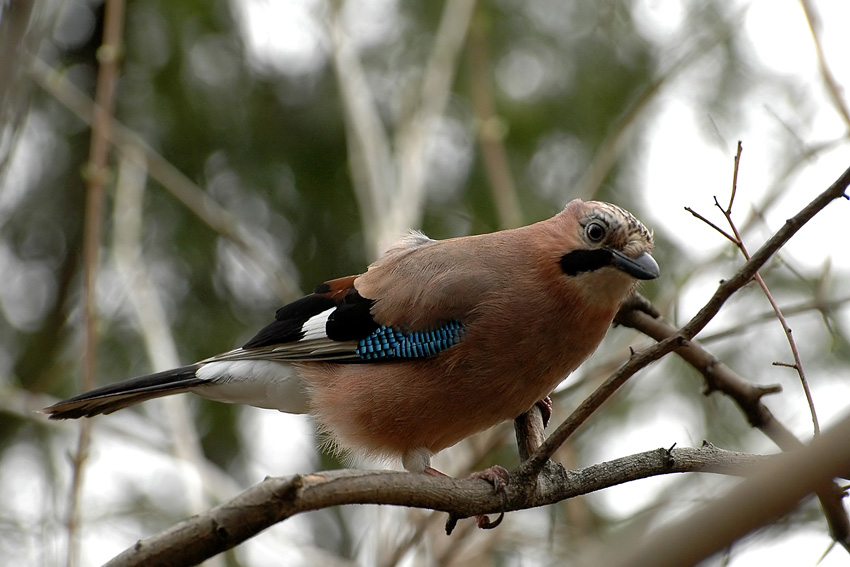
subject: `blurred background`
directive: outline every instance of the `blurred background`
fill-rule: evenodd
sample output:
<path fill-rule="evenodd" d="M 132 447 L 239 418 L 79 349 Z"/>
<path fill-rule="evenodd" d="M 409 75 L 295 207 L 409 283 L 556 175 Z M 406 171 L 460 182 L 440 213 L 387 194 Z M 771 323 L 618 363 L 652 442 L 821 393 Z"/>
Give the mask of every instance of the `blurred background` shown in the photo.
<path fill-rule="evenodd" d="M 683 210 L 687 205 L 723 225 L 713 198 L 728 204 L 737 140 L 744 144 L 733 215 L 751 252 L 850 165 L 849 4 L 843 0 L 711 0 L 691 3 L 654 0 L 452 0 L 428 3 L 399 0 L 235 0 L 191 1 L 133 0 L 110 25 L 99 0 L 11 0 L 0 4 L 0 520 L 0 565 L 95 565 L 187 516 L 224 501 L 263 478 L 343 466 L 319 449 L 309 418 L 179 396 L 92 420 L 85 434 L 76 422 L 52 423 L 33 411 L 84 389 L 85 305 L 85 225 L 98 226 L 95 307 L 96 365 L 91 374 L 99 384 L 190 362 L 239 346 L 272 318 L 275 309 L 327 279 L 357 273 L 409 227 L 437 239 L 492 231 L 548 218 L 574 198 L 608 200 L 628 208 L 654 230 L 662 277 L 641 288 L 670 321 L 684 324 L 743 261 L 738 251 L 718 233 Z M 735 479 L 690 475 L 644 480 L 536 510 L 510 514 L 499 529 L 483 533 L 466 520 L 449 539 L 442 533 L 446 515 L 407 509 L 345 507 L 301 515 L 210 561 L 209 565 L 571 565 L 586 549 L 624 539 L 681 516 L 729 489 Z M 573 468 L 659 447 L 698 446 L 704 438 L 726 449 L 768 454 L 777 450 L 723 395 L 703 396 L 701 375 L 671 355 L 633 378 L 558 454 L 558 460 Z M 848 202 L 836 202 L 807 226 L 763 273 L 794 329 L 823 428 L 848 411 L 850 392 Z M 765 402 L 803 441 L 812 437 L 812 420 L 796 373 L 770 363 L 792 361 L 788 344 L 761 291 L 752 285 L 735 296 L 699 338 L 713 353 L 752 382 L 784 387 Z M 795 513 L 737 543 L 705 565 L 816 565 L 850 565 L 845 551 L 832 549 L 820 507 L 811 500 Z M 616 328 L 595 355 L 555 394 L 555 425 L 636 349 L 652 342 L 634 331 Z M 512 468 L 518 461 L 510 423 L 440 453 L 434 466 L 456 476 L 495 462 Z M 117 63 L 110 156 L 105 170 L 92 163 L 92 105 L 98 89 L 98 61 Z M 106 190 L 102 211 L 86 214 L 86 196 L 99 184 Z M 106 27 L 124 44 L 118 51 L 101 48 Z"/>

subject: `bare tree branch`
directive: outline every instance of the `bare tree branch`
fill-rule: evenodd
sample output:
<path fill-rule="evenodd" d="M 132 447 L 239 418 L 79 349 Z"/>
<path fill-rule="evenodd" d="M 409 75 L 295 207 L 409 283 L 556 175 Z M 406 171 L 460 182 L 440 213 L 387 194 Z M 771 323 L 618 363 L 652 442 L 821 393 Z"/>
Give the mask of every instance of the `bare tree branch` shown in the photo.
<path fill-rule="evenodd" d="M 594 156 L 573 190 L 574 195 L 585 200 L 594 198 L 603 185 L 605 179 L 612 170 L 623 151 L 629 147 L 627 143 L 633 126 L 638 123 L 644 113 L 667 87 L 683 72 L 692 68 L 696 61 L 712 52 L 714 47 L 728 40 L 727 34 L 720 34 L 701 40 L 688 46 L 679 58 L 674 61 L 665 69 L 660 71 L 654 79 L 648 83 L 625 110 L 618 120 L 612 125 L 602 142 L 595 150 Z"/>
<path fill-rule="evenodd" d="M 113 211 L 114 240 L 112 250 L 112 259 L 126 283 L 127 299 L 134 311 L 152 368 L 156 371 L 179 366 L 180 362 L 172 332 L 168 324 L 166 312 L 154 285 L 150 280 L 142 251 L 143 217 L 142 212 L 146 178 L 146 171 L 135 164 L 139 161 L 125 157 L 120 158 L 116 180 L 115 199 Z M 197 429 L 190 413 L 187 401 L 183 396 L 173 396 L 159 400 L 151 408 L 162 409 L 173 440 L 172 451 L 180 470 L 190 513 L 197 513 L 213 504 L 205 498 L 202 470 L 206 462 Z"/>
<path fill-rule="evenodd" d="M 811 32 L 813 43 L 816 51 L 821 72 L 827 91 L 836 109 L 844 121 L 848 129 L 850 129 L 850 110 L 847 105 L 842 96 L 842 89 L 828 65 L 824 54 L 820 37 L 820 21 L 816 13 L 811 0 L 800 0 L 806 16 L 806 20 Z"/>
<path fill-rule="evenodd" d="M 467 57 L 469 64 L 469 93 L 476 119 L 476 128 L 483 164 L 499 219 L 499 224 L 502 229 L 518 227 L 523 223 L 523 213 L 511 172 L 504 141 L 507 127 L 497 114 L 491 75 L 493 67 L 489 53 L 486 30 L 486 18 L 480 16 L 471 23 L 467 45 Z"/>
<path fill-rule="evenodd" d="M 394 134 L 395 152 L 383 124 L 363 67 L 340 18 L 341 2 L 334 8 L 329 26 L 335 72 L 344 110 L 352 179 L 362 217 L 367 249 L 371 257 L 377 257 L 405 231 L 421 224 L 427 145 L 435 120 L 442 116 L 448 101 L 459 55 L 475 5 L 475 0 L 453 0 L 445 3 L 430 55 L 424 69 L 417 94 L 416 109 L 408 119 L 398 124 Z"/>
<path fill-rule="evenodd" d="M 193 565 L 236 545 L 265 529 L 298 513 L 346 504 L 382 504 L 426 508 L 443 511 L 459 517 L 499 511 L 504 503 L 488 483 L 473 479 L 459 479 L 391 471 L 362 471 L 346 469 L 280 478 L 268 478 L 235 498 L 205 513 L 186 520 L 155 536 L 138 542 L 107 563 L 108 567 L 126 567 L 148 565 L 183 566 Z M 537 507 L 630 481 L 657 475 L 685 472 L 706 472 L 739 475 L 772 458 L 722 450 L 705 443 L 702 448 L 658 449 L 571 471 L 560 469 L 558 476 L 538 484 L 529 491 L 508 489 L 507 511 Z"/>
<path fill-rule="evenodd" d="M 765 295 L 782 327 L 790 346 L 794 360 L 794 364 L 789 366 L 796 370 L 800 379 L 810 411 L 812 417 L 814 432 L 817 436 L 820 431 L 820 427 L 815 406 L 798 348 L 790 327 L 778 304 L 769 289 L 761 274 L 757 272 L 754 277 Z M 738 141 L 736 154 L 734 160 L 734 169 L 732 186 L 729 203 L 726 209 L 722 208 L 715 196 L 715 204 L 722 212 L 734 235 L 733 241 L 746 259 L 749 260 L 750 256 L 746 246 L 736 224 L 732 218 L 732 210 L 737 190 L 737 184 L 739 168 L 742 152 L 742 142 Z M 721 231 L 727 239 L 729 235 Z"/>
<path fill-rule="evenodd" d="M 122 40 L 124 25 L 124 0 L 106 0 L 105 7 L 103 41 L 97 52 L 99 67 L 96 81 L 95 102 L 91 124 L 89 160 L 85 168 L 86 188 L 83 247 L 84 275 L 83 314 L 84 326 L 83 387 L 87 391 L 96 385 L 98 334 L 97 329 L 97 289 L 106 180 L 108 176 L 108 165 L 111 133 L 113 126 L 114 93 L 118 77 L 118 66 L 123 44 Z M 78 446 L 72 460 L 72 484 L 67 521 L 68 538 L 67 567 L 79 564 L 80 547 L 81 499 L 86 464 L 90 444 L 92 423 L 86 421 L 79 424 Z"/>
<path fill-rule="evenodd" d="M 792 316 L 818 310 L 824 317 L 829 317 L 833 311 L 850 303 L 850 295 L 831 299 L 816 298 L 786 307 L 782 310 L 786 316 Z M 741 333 L 755 325 L 775 320 L 775 312 L 771 311 L 749 317 L 748 321 L 710 334 L 701 336 L 701 342 L 705 344 Z"/>
<path fill-rule="evenodd" d="M 837 476 L 847 476 L 850 471 L 850 414 L 840 422 L 815 438 L 808 446 L 779 456 L 767 463 L 746 480 L 722 497 L 701 507 L 685 518 L 634 540 L 632 545 L 617 545 L 617 551 L 586 561 L 585 565 L 637 566 L 672 567 L 684 565 L 694 565 L 757 528 L 773 521 L 792 510 L 800 500 Z"/>
<path fill-rule="evenodd" d="M 706 383 L 704 394 L 710 394 L 716 391 L 724 393 L 737 404 L 751 425 L 759 429 L 783 451 L 793 451 L 803 447 L 803 443 L 777 419 L 762 401 L 763 396 L 781 391 L 780 386 L 759 386 L 751 383 L 736 373 L 695 341 L 690 341 L 674 351 L 703 375 Z M 824 484 L 818 493 L 833 539 L 846 546 L 850 545 L 850 520 L 843 506 L 843 493 L 840 487 L 833 482 Z M 623 309 L 618 314 L 615 322 L 638 330 L 658 341 L 664 341 L 677 335 L 677 328 L 662 318 L 647 314 L 646 310 L 636 309 Z M 638 296 L 637 301 L 646 299 Z"/>

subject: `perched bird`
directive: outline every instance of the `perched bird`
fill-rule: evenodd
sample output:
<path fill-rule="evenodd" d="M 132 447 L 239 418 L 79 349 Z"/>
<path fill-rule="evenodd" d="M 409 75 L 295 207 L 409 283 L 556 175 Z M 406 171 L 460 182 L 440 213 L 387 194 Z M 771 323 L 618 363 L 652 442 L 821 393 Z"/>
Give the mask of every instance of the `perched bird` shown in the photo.
<path fill-rule="evenodd" d="M 318 284 L 312 293 L 277 310 L 275 319 L 242 347 L 187 366 L 103 386 L 43 409 L 54 420 L 107 414 L 145 400 L 187 391 L 209 399 L 312 415 L 340 449 L 373 456 L 400 458 L 407 471 L 435 473 L 430 467 L 431 456 L 473 434 L 520 415 L 542 400 L 598 347 L 618 309 L 640 280 L 656 279 L 660 269 L 650 254 L 653 244 L 651 233 L 630 213 L 612 204 L 574 200 L 558 215 L 530 226 L 481 235 L 437 241 L 415 231 L 398 242 L 363 273 Z"/>

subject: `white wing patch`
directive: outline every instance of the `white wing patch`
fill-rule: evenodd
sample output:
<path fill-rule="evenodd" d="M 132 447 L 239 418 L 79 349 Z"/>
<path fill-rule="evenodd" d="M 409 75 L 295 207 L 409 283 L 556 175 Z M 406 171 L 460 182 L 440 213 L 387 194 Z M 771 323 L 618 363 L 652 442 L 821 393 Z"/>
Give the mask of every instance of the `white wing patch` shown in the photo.
<path fill-rule="evenodd" d="M 323 312 L 313 316 L 302 325 L 302 330 L 304 333 L 304 337 L 298 343 L 318 339 L 327 339 L 326 326 L 329 317 L 336 309 L 336 307 L 332 307 Z"/>

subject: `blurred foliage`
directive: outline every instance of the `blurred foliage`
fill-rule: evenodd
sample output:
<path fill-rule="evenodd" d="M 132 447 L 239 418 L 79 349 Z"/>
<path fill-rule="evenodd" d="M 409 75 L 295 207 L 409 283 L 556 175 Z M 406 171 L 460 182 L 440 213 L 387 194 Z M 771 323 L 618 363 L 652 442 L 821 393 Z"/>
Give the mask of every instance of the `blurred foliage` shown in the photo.
<path fill-rule="evenodd" d="M 271 267 L 289 274 L 308 293 L 317 282 L 361 271 L 369 260 L 351 177 L 345 119 L 327 37 L 317 43 L 312 58 L 270 65 L 246 37 L 245 10 L 251 0 L 177 2 L 138 0 L 128 3 L 115 116 L 238 219 L 280 263 Z M 635 22 L 633 1 L 489 0 L 478 3 L 472 22 L 482 33 L 490 60 L 494 100 L 523 218 L 528 223 L 550 216 L 574 196 L 573 188 L 613 137 L 627 135 L 629 149 L 620 149 L 593 198 L 615 201 L 649 220 L 648 206 L 631 173 L 642 162 L 642 117 L 627 118 L 637 104 L 680 70 L 670 59 L 682 56 L 683 68 L 710 51 L 712 63 L 704 67 L 691 103 L 711 117 L 708 129 L 735 122 L 745 110 L 737 102 L 757 79 L 774 80 L 752 66 L 736 28 L 740 9 L 721 0 L 688 4 L 680 25 L 681 53 L 664 50 Z M 20 55 L 18 87 L 26 94 L 3 129 L 3 174 L 0 191 L 0 289 L 5 324 L 0 325 L 0 383 L 11 389 L 63 398 L 80 390 L 82 237 L 90 130 L 83 122 L 28 78 L 26 58 Z M 262 269 L 238 258 L 239 252 L 160 185 L 148 179 L 144 208 L 143 260 L 166 309 L 182 361 L 189 362 L 232 348 L 269 320 L 278 305 L 293 298 L 275 296 Z M 359 18 L 351 4 L 312 2 L 312 9 L 327 20 L 334 9 L 346 12 L 384 125 L 391 132 L 406 115 L 442 13 L 443 2 L 368 2 Z M 499 229 L 499 221 L 476 138 L 477 123 L 469 91 L 470 57 L 463 55 L 428 174 L 422 229 L 435 239 Z M 104 9 L 98 0 L 37 3 L 25 48 L 93 98 Z M 113 225 L 111 196 L 106 208 L 99 297 L 101 314 L 98 376 L 104 383 L 151 370 L 124 289 L 109 258 Z M 687 401 L 695 419 L 694 443 L 704 436 L 728 448 L 747 448 L 753 435 L 728 400 L 699 396 L 700 377 L 683 363 L 670 360 L 648 381 Z M 246 439 L 238 431 L 243 408 L 200 401 L 193 405 L 205 457 L 245 484 L 258 480 L 247 471 Z M 700 272 L 664 231 L 657 231 L 657 257 L 667 277 L 642 289 L 674 318 L 678 288 Z M 317 545 L 346 558 L 358 553 L 350 514 L 330 510 L 312 521 Z M 31 417 L 10 411 L 0 413 L 0 452 L 27 442 L 49 451 L 54 430 L 35 423 Z M 608 430 L 620 429 L 653 393 L 636 388 L 606 411 Z M 620 519 L 597 510 L 571 511 L 567 504 L 546 513 L 583 522 L 583 530 L 611 530 Z M 815 282 L 782 273 L 775 288 L 791 297 L 809 296 Z M 740 340 L 719 343 L 715 354 L 747 371 Z M 162 524 L 148 515 L 168 517 L 141 494 L 134 494 L 148 528 Z M 849 349 L 839 321 L 833 320 L 833 349 L 846 364 Z M 582 433 L 572 450 L 580 452 L 598 442 L 595 425 Z M 485 462 L 515 462 L 511 445 L 504 443 Z M 739 259 L 728 254 L 712 264 L 733 270 Z M 617 333 L 609 340 L 619 348 L 635 336 Z M 490 564 L 516 564 L 503 549 Z M 582 374 L 584 392 L 598 379 L 590 370 Z M 319 467 L 340 466 L 334 456 L 322 455 Z M 9 8 L 0 7 L 0 27 L 10 26 Z M 321 539 L 329 524 L 337 526 L 332 537 Z M 374 12 L 390 22 L 367 19 Z M 44 456 L 43 468 L 55 466 Z"/>

